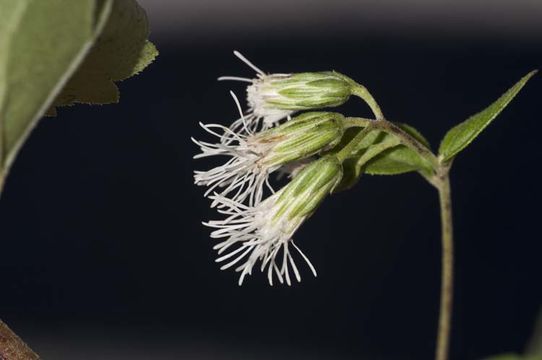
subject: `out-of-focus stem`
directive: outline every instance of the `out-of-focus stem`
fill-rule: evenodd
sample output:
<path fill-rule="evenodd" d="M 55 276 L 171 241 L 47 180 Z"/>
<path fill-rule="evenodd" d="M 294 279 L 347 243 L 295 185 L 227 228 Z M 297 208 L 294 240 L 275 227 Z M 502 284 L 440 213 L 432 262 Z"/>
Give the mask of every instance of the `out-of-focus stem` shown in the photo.
<path fill-rule="evenodd" d="M 0 360 L 39 360 L 39 356 L 30 349 L 8 326 L 0 320 Z"/>
<path fill-rule="evenodd" d="M 4 184 L 4 180 L 5 180 L 4 174 L 1 169 L 0 167 L 0 199 L 2 194 Z"/>

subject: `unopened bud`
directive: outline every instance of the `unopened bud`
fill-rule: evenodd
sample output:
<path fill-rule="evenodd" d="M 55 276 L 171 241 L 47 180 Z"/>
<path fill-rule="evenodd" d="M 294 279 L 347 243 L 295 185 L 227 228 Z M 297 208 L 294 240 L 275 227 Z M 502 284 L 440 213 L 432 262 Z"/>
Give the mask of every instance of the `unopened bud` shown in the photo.
<path fill-rule="evenodd" d="M 234 194 L 233 199 L 237 201 L 248 199 L 250 204 L 257 204 L 262 198 L 269 174 L 292 162 L 308 158 L 332 147 L 339 143 L 344 132 L 344 118 L 341 114 L 328 112 L 312 112 L 302 114 L 279 126 L 252 135 L 236 134 L 220 125 L 213 124 L 201 126 L 211 134 L 218 135 L 214 129 L 221 128 L 227 133 L 233 134 L 232 141 L 227 144 L 222 142 L 211 143 L 194 140 L 202 152 L 196 156 L 197 158 L 213 156 L 225 156 L 229 158 L 227 162 L 220 166 L 215 167 L 207 171 L 195 171 L 195 184 L 209 186 L 206 194 L 210 194 L 218 187 L 224 188 L 221 195 Z"/>
<path fill-rule="evenodd" d="M 291 120 L 275 128 L 270 129 L 257 134 L 247 140 L 254 145 L 258 144 L 262 147 L 267 147 L 271 145 L 266 157 L 261 160 L 270 166 L 277 165 L 282 165 L 294 161 L 303 159 L 333 147 L 340 142 L 344 132 L 344 118 L 341 114 L 329 112 L 310 112 L 296 116 Z"/>
<path fill-rule="evenodd" d="M 280 114 L 297 111 L 339 106 L 346 102 L 351 94 L 351 83 L 343 76 L 335 72 L 306 72 L 308 73 L 285 74 L 274 74 L 266 75 L 254 80 L 252 84 L 247 87 L 247 98 L 249 105 L 257 117 L 268 118 L 274 118 Z"/>
<path fill-rule="evenodd" d="M 249 207 L 217 194 L 212 197 L 225 214 L 230 214 L 226 220 L 212 220 L 204 224 L 215 229 L 210 237 L 223 240 L 214 247 L 220 256 L 216 261 L 223 264 L 221 270 L 236 266 L 236 271 L 240 272 L 239 284 L 241 285 L 246 275 L 252 274 L 253 269 L 259 262 L 261 271 L 265 271 L 271 286 L 275 275 L 281 283 L 291 284 L 290 272 L 292 269 L 297 280 L 301 282 L 301 275 L 291 253 L 290 249 L 295 248 L 307 263 L 316 277 L 316 270 L 309 260 L 293 242 L 292 237 L 297 230 L 341 180 L 342 174 L 342 165 L 336 157 L 327 155 L 311 163 L 298 173 L 291 182 L 270 197 L 253 207 Z"/>
<path fill-rule="evenodd" d="M 280 190 L 280 195 L 276 201 L 276 206 L 279 207 L 275 213 L 275 217 L 286 216 L 291 219 L 310 216 L 316 209 L 326 196 L 330 194 L 340 181 L 342 177 L 343 171 L 341 162 L 334 155 L 328 155 L 319 159 L 308 165 L 297 174 L 289 184 Z"/>

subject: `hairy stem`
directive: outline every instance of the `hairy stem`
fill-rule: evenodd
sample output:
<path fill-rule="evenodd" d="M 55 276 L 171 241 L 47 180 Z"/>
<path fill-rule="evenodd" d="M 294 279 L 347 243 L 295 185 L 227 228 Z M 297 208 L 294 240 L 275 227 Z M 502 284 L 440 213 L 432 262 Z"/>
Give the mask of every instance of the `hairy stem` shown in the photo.
<path fill-rule="evenodd" d="M 360 133 L 336 155 L 343 161 L 350 156 L 355 147 L 369 131 L 377 129 L 396 137 L 400 143 L 414 151 L 431 164 L 434 174 L 420 173 L 427 181 L 437 188 L 439 195 L 441 222 L 441 245 L 442 251 L 440 308 L 435 359 L 440 360 L 448 360 L 452 318 L 453 296 L 453 264 L 454 260 L 452 211 L 451 192 L 449 176 L 450 164 L 443 164 L 428 147 L 391 122 L 386 120 L 378 104 L 374 98 L 364 86 L 357 84 L 351 92 L 366 102 L 374 113 L 376 120 L 357 117 L 350 117 L 346 118 L 347 127 L 365 127 Z"/>
<path fill-rule="evenodd" d="M 39 356 L 30 349 L 8 326 L 0 320 L 0 360 L 39 360 Z"/>
<path fill-rule="evenodd" d="M 437 157 L 432 153 L 430 149 L 402 129 L 391 122 L 383 119 L 375 121 L 375 127 L 389 134 L 396 136 L 400 140 L 402 144 L 418 153 L 422 157 L 430 163 L 436 170 L 440 165 Z"/>
<path fill-rule="evenodd" d="M 400 141 L 400 143 L 416 152 L 423 158 L 428 161 L 436 172 L 441 165 L 437 157 L 426 146 L 390 121 L 384 119 L 374 120 L 358 117 L 347 117 L 345 121 L 348 127 L 355 127 L 356 125 L 360 127 L 368 127 L 370 124 L 372 129 L 378 129 L 395 137 Z M 351 141 L 354 142 L 356 138 Z"/>
<path fill-rule="evenodd" d="M 440 310 L 435 360 L 447 360 L 448 358 L 452 318 L 453 296 L 453 263 L 454 259 L 452 209 L 450 182 L 447 168 L 442 169 L 443 174 L 439 176 L 434 185 L 438 188 L 441 218 L 442 254 L 441 289 Z"/>
<path fill-rule="evenodd" d="M 384 116 L 380 107 L 372 95 L 367 89 L 367 88 L 359 84 L 355 84 L 352 88 L 352 94 L 360 98 L 366 102 L 371 109 L 376 119 L 384 119 Z"/>

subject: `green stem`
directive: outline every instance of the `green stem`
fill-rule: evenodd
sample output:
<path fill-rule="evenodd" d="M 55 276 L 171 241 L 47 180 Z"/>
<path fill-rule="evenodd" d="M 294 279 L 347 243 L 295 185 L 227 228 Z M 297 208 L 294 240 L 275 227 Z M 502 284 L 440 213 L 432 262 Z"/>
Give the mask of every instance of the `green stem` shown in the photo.
<path fill-rule="evenodd" d="M 441 300 L 435 360 L 448 360 L 452 313 L 453 291 L 453 234 L 452 211 L 450 182 L 448 173 L 449 166 L 441 164 L 438 159 L 426 146 L 394 124 L 384 119 L 378 120 L 370 120 L 363 118 L 350 117 L 346 119 L 348 126 L 359 126 L 365 128 L 336 155 L 343 161 L 347 158 L 366 134 L 370 131 L 377 129 L 396 137 L 400 143 L 416 152 L 432 165 L 435 173 L 432 177 L 422 174 L 429 182 L 437 188 L 439 194 L 442 234 L 442 261 L 441 284 Z"/>
<path fill-rule="evenodd" d="M 448 170 L 447 167 L 441 168 L 442 174 L 433 182 L 437 188 L 439 195 L 441 222 L 442 245 L 442 259 L 440 312 L 435 360 L 447 360 L 448 358 L 452 318 L 453 298 L 453 263 L 454 259 L 452 209 L 451 192 Z"/>
<path fill-rule="evenodd" d="M 384 119 L 374 120 L 358 117 L 347 117 L 346 122 L 349 127 L 354 127 L 356 123 L 361 127 L 366 127 L 369 123 L 372 129 L 378 129 L 396 137 L 400 142 L 400 143 L 413 150 L 430 163 L 435 171 L 441 166 L 437 157 L 432 153 L 430 149 L 406 132 L 391 122 Z M 352 141 L 356 139 L 355 137 Z"/>
<path fill-rule="evenodd" d="M 379 106 L 374 98 L 364 86 L 355 83 L 351 92 L 365 101 L 374 113 L 376 120 L 370 120 L 365 118 L 353 117 L 346 118 L 346 123 L 348 127 L 360 126 L 365 128 L 336 155 L 343 161 L 349 157 L 358 144 L 368 132 L 377 129 L 396 137 L 401 144 L 413 150 L 431 164 L 435 174 L 431 175 L 420 172 L 422 176 L 438 189 L 439 196 L 441 223 L 441 235 L 442 259 L 440 309 L 435 360 L 448 360 L 452 317 L 453 291 L 453 263 L 454 259 L 453 242 L 453 230 L 452 213 L 451 192 L 449 176 L 449 165 L 441 163 L 428 147 L 391 122 L 386 120 Z"/>
<path fill-rule="evenodd" d="M 400 140 L 402 144 L 418 153 L 422 157 L 430 163 L 434 169 L 437 169 L 440 165 L 437 157 L 426 146 L 396 125 L 389 121 L 383 119 L 375 121 L 375 127 L 389 134 L 396 136 Z"/>
<path fill-rule="evenodd" d="M 375 121 L 374 119 L 371 119 L 359 117 L 345 117 L 344 122 L 344 124 L 345 128 L 362 127 L 366 127 Z"/>
<path fill-rule="evenodd" d="M 367 89 L 367 88 L 359 84 L 355 83 L 352 87 L 351 91 L 353 95 L 357 96 L 366 102 L 371 109 L 376 119 L 384 119 L 384 116 L 380 107 L 372 95 Z"/>

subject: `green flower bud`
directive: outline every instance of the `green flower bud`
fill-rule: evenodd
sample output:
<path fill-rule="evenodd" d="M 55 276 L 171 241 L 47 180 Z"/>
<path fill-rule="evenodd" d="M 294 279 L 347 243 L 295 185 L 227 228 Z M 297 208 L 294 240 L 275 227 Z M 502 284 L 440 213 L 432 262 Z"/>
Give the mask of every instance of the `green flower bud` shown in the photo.
<path fill-rule="evenodd" d="M 234 131 L 242 129 L 254 131 L 258 129 L 266 130 L 279 124 L 282 120 L 290 117 L 294 112 L 299 111 L 339 106 L 346 102 L 350 96 L 359 90 L 359 86 L 351 79 L 334 71 L 297 73 L 291 74 L 268 74 L 260 69 L 238 52 L 234 51 L 235 55 L 256 72 L 256 77 L 252 78 L 233 76 L 223 76 L 218 79 L 248 82 L 247 93 L 247 99 L 249 110 L 247 114 L 234 122 L 231 127 Z"/>
<path fill-rule="evenodd" d="M 263 161 L 267 166 L 281 165 L 294 161 L 303 159 L 333 147 L 340 142 L 344 132 L 344 118 L 341 114 L 328 112 L 310 112 L 296 116 L 289 121 L 275 128 L 270 129 L 257 134 L 252 137 L 249 142 L 255 144 L 260 144 L 263 148 L 267 145 L 272 145 Z"/>
<path fill-rule="evenodd" d="M 302 114 L 277 127 L 251 135 L 237 134 L 218 124 L 201 125 L 205 130 L 221 139 L 216 143 L 209 143 L 192 139 L 201 148 L 201 153 L 195 156 L 199 158 L 213 156 L 225 157 L 229 158 L 224 164 L 205 171 L 195 171 L 194 178 L 196 184 L 208 187 L 207 196 L 219 188 L 223 188 L 221 195 L 232 194 L 234 200 L 241 201 L 249 198 L 249 204 L 256 204 L 263 198 L 265 186 L 268 185 L 268 178 L 271 173 L 292 162 L 308 158 L 332 147 L 339 143 L 344 132 L 344 118 L 341 114 L 328 112 L 312 112 Z M 224 134 L 231 134 L 232 140 L 226 143 L 222 140 L 221 135 L 216 132 L 216 128 L 224 130 Z"/>
<path fill-rule="evenodd" d="M 311 72 L 291 74 L 274 74 L 262 76 L 253 81 L 252 85 L 247 87 L 247 100 L 255 115 L 263 118 L 272 117 L 277 114 L 277 110 L 287 110 L 291 111 L 306 110 L 329 107 L 335 107 L 341 105 L 347 101 L 351 94 L 351 83 L 343 76 L 335 72 L 327 71 L 329 72 Z"/>
<path fill-rule="evenodd" d="M 276 202 L 278 209 L 275 213 L 273 218 L 275 221 L 284 215 L 290 220 L 298 217 L 306 217 L 312 214 L 327 195 L 330 194 L 337 185 L 342 179 L 343 170 L 341 162 L 334 155 L 327 155 L 308 165 L 299 172 L 288 185 L 281 189 L 280 194 Z"/>
<path fill-rule="evenodd" d="M 247 206 L 218 194 L 211 197 L 228 217 L 224 220 L 213 220 L 203 224 L 215 229 L 211 234 L 211 238 L 222 239 L 214 248 L 220 256 L 216 261 L 224 264 L 220 269 L 227 269 L 235 265 L 236 271 L 240 273 L 239 284 L 241 285 L 246 275 L 250 275 L 258 262 L 261 270 L 267 273 L 268 281 L 272 286 L 274 275 L 282 283 L 291 284 L 290 273 L 292 269 L 296 278 L 300 282 L 301 277 L 290 250 L 294 247 L 307 263 L 316 277 L 316 272 L 315 268 L 292 240 L 294 233 L 315 210 L 340 181 L 342 176 L 342 166 L 340 162 L 335 156 L 327 155 L 311 163 L 298 173 L 290 183 L 268 198 L 254 206 Z"/>

